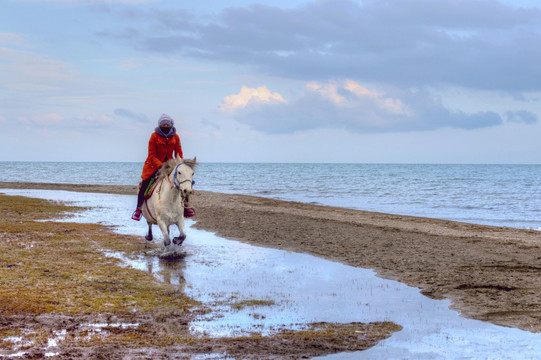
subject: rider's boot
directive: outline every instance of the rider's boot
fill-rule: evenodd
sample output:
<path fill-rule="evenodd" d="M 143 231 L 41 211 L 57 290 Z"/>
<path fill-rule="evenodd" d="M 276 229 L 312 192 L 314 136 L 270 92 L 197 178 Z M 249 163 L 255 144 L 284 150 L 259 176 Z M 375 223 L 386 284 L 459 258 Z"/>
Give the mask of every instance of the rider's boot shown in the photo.
<path fill-rule="evenodd" d="M 132 215 L 132 219 L 138 221 L 140 221 L 141 217 L 141 210 L 138 208 L 137 208 Z"/>

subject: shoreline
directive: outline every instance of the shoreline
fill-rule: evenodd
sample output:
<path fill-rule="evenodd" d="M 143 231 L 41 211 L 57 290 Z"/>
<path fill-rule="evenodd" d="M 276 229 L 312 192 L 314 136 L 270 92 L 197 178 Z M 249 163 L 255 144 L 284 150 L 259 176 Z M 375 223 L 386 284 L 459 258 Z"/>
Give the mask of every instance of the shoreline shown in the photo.
<path fill-rule="evenodd" d="M 541 332 L 541 238 L 540 231 L 462 223 L 444 220 L 372 212 L 242 195 L 197 191 L 195 198 L 196 218 L 194 227 L 214 232 L 219 236 L 256 245 L 306 253 L 353 266 L 374 269 L 379 276 L 399 281 L 421 289 L 424 295 L 437 299 L 450 299 L 453 307 L 467 317 L 534 332 Z M 59 190 L 136 195 L 137 186 L 121 185 L 95 185 L 0 182 L 0 188 L 27 189 Z"/>

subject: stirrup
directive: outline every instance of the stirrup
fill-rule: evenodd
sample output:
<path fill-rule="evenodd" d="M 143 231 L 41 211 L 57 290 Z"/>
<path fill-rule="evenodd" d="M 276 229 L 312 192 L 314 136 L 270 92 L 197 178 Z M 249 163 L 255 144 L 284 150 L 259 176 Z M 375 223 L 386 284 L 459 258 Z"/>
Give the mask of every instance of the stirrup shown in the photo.
<path fill-rule="evenodd" d="M 140 221 L 141 217 L 141 210 L 137 209 L 137 211 L 136 209 L 132 215 L 132 219 L 138 221 Z"/>

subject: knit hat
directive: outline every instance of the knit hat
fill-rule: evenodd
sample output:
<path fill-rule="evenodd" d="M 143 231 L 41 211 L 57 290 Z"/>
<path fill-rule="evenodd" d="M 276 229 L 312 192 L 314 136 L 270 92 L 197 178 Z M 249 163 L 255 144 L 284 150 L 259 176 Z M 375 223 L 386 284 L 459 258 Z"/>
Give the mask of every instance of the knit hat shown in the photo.
<path fill-rule="evenodd" d="M 165 114 L 162 114 L 158 121 L 158 125 L 160 126 L 164 125 L 168 125 L 171 127 L 175 126 L 174 125 L 174 120 L 169 116 Z"/>

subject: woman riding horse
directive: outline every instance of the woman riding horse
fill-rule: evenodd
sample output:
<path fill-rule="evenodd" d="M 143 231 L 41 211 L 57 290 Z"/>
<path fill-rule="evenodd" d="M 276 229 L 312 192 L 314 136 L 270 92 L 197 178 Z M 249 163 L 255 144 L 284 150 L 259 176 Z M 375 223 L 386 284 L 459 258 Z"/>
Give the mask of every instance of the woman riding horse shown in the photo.
<path fill-rule="evenodd" d="M 142 212 L 141 208 L 145 200 L 145 193 L 152 180 L 155 176 L 162 164 L 168 160 L 173 158 L 173 156 L 183 158 L 183 154 L 179 135 L 175 132 L 174 121 L 170 116 L 163 114 L 158 121 L 158 127 L 155 128 L 155 132 L 151 135 L 148 146 L 148 156 L 144 164 L 142 175 L 142 181 L 139 190 L 136 209 L 132 216 L 133 220 L 140 221 Z M 190 217 L 195 215 L 193 209 L 185 208 L 184 213 L 184 217 Z"/>

